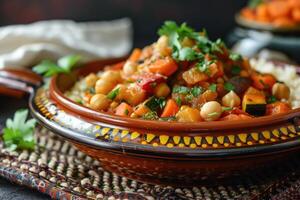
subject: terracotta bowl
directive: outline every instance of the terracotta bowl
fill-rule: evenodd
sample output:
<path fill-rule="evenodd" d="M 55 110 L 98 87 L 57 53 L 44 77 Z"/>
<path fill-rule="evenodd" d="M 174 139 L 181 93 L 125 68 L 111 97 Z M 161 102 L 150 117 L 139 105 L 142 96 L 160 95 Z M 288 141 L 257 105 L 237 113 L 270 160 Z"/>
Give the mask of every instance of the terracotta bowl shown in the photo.
<path fill-rule="evenodd" d="M 242 121 L 188 123 L 148 121 L 115 116 L 89 109 L 74 102 L 65 97 L 63 93 L 72 86 L 79 76 L 100 70 L 106 65 L 115 63 L 120 60 L 107 60 L 98 62 L 90 63 L 68 75 L 59 75 L 52 78 L 49 88 L 40 86 L 30 97 L 29 105 L 33 115 L 40 123 L 59 135 L 69 140 L 83 152 L 101 161 L 103 167 L 108 170 L 124 176 L 144 182 L 177 185 L 193 185 L 201 183 L 212 183 L 222 180 L 228 180 L 235 176 L 249 175 L 252 170 L 268 169 L 268 167 L 273 167 L 300 149 L 300 108 L 288 113 Z"/>

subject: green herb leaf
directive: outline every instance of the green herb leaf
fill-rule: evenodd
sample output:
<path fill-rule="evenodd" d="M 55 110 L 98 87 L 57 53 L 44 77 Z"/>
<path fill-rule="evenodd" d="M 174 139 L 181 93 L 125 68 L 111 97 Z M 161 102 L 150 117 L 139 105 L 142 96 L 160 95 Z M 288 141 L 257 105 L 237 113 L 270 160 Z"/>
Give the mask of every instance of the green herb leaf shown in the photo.
<path fill-rule="evenodd" d="M 91 94 L 95 94 L 96 92 L 94 87 L 90 87 L 89 90 L 89 91 Z"/>
<path fill-rule="evenodd" d="M 157 112 L 153 111 L 151 111 L 142 116 L 142 119 L 149 120 L 154 120 L 158 119 L 158 117 Z"/>
<path fill-rule="evenodd" d="M 177 105 L 180 106 L 181 106 L 182 102 L 181 98 L 179 97 L 178 96 L 175 100 Z"/>
<path fill-rule="evenodd" d="M 227 91 L 231 91 L 235 89 L 234 85 L 228 82 L 227 81 L 224 85 L 224 87 Z"/>
<path fill-rule="evenodd" d="M 233 66 L 231 70 L 231 73 L 235 75 L 239 75 L 241 71 L 241 67 L 237 66 Z"/>
<path fill-rule="evenodd" d="M 212 91 L 212 92 L 216 92 L 217 88 L 217 85 L 215 84 L 211 84 L 208 89 Z"/>
<path fill-rule="evenodd" d="M 221 114 L 217 112 L 211 112 L 213 113 L 209 113 L 208 116 L 210 117 L 215 116 Z"/>
<path fill-rule="evenodd" d="M 198 97 L 203 91 L 202 87 L 193 87 L 190 91 L 190 92 L 194 97 Z"/>
<path fill-rule="evenodd" d="M 81 57 L 82 56 L 76 55 L 69 55 L 64 57 L 63 57 L 59 59 L 57 64 L 67 72 L 70 72 L 73 67 L 80 61 Z"/>
<path fill-rule="evenodd" d="M 210 73 L 209 68 L 211 64 L 215 63 L 215 61 L 213 60 L 210 61 L 204 60 L 196 64 L 196 68 L 200 71 L 205 73 L 208 74 Z"/>
<path fill-rule="evenodd" d="M 173 88 L 172 93 L 184 94 L 188 94 L 190 91 L 191 90 L 187 87 L 183 86 L 176 86 L 174 87 Z"/>
<path fill-rule="evenodd" d="M 269 104 L 274 103 L 278 101 L 276 97 L 272 95 L 267 99 L 267 103 Z"/>
<path fill-rule="evenodd" d="M 113 90 L 109 93 L 107 94 L 107 98 L 113 100 L 116 98 L 120 91 L 120 88 L 119 87 Z"/>
<path fill-rule="evenodd" d="M 159 98 L 152 96 L 154 97 L 152 97 L 145 103 L 145 107 L 146 106 L 152 111 L 157 111 L 159 109 L 163 109 L 166 103 L 165 99 L 163 98 Z"/>
<path fill-rule="evenodd" d="M 36 122 L 34 119 L 29 119 L 31 120 L 26 121 L 28 114 L 28 110 L 20 110 L 15 113 L 15 114 L 13 119 L 8 119 L 6 122 L 6 128 L 4 128 L 3 133 L 3 138 L 6 149 L 7 148 L 10 150 L 22 149 L 33 150 L 35 145 L 33 134 Z"/>
<path fill-rule="evenodd" d="M 188 47 L 185 47 L 181 49 L 180 48 L 179 53 L 178 60 L 183 61 L 192 61 L 196 59 L 197 58 L 197 54 L 193 49 Z"/>
<path fill-rule="evenodd" d="M 229 56 L 230 59 L 234 61 L 238 61 L 242 60 L 242 56 L 241 55 L 237 53 L 231 52 Z"/>
<path fill-rule="evenodd" d="M 44 60 L 39 64 L 33 67 L 33 71 L 37 72 L 36 73 L 44 75 L 46 77 L 50 77 L 57 74 L 62 73 L 70 73 L 71 71 L 75 66 L 77 64 L 81 57 L 77 55 L 72 55 L 64 57 L 63 57 L 58 60 L 58 64 L 56 64 L 53 62 L 48 60 Z"/>

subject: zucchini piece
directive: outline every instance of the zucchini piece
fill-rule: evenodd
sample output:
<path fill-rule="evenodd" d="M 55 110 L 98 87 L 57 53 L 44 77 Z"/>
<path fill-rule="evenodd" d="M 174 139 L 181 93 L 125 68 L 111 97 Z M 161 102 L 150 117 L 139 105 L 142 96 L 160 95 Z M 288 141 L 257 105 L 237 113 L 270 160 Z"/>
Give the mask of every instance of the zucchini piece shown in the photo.
<path fill-rule="evenodd" d="M 243 110 L 251 115 L 256 116 L 264 116 L 266 113 L 266 105 L 267 107 L 266 99 L 264 95 L 254 94 L 245 94 L 243 98 L 242 105 Z"/>

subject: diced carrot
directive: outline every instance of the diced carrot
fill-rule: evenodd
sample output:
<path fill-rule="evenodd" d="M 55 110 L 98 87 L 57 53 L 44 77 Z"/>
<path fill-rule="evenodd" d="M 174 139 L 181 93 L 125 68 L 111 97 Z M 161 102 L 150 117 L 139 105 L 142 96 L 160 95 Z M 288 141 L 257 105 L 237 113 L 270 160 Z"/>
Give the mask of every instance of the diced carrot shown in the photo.
<path fill-rule="evenodd" d="M 271 18 L 276 19 L 274 18 L 283 17 L 288 17 L 291 10 L 289 5 L 288 5 L 286 1 L 272 1 L 266 4 L 267 6 L 268 12 Z"/>
<path fill-rule="evenodd" d="M 156 61 L 149 66 L 149 71 L 153 73 L 158 73 L 163 75 L 168 76 L 172 75 L 178 68 L 178 66 L 174 60 L 172 58 L 168 57 L 167 58 L 161 59 L 156 60 Z"/>
<path fill-rule="evenodd" d="M 260 74 L 256 73 L 258 74 L 253 74 L 251 77 L 253 81 L 253 86 L 256 88 L 261 90 L 266 89 L 272 89 L 272 87 L 276 82 L 276 80 L 274 76 L 270 74 Z"/>
<path fill-rule="evenodd" d="M 269 22 L 271 21 L 270 17 L 268 13 L 268 8 L 266 4 L 260 4 L 256 9 L 257 19 L 258 21 L 263 22 Z"/>
<path fill-rule="evenodd" d="M 293 18 L 296 22 L 300 23 L 300 8 L 295 8 L 294 10 L 293 8 L 292 14 Z"/>
<path fill-rule="evenodd" d="M 175 115 L 179 110 L 179 108 L 177 104 L 173 99 L 169 99 L 167 102 L 162 114 L 161 113 L 161 117 L 168 117 L 175 116 Z"/>
<path fill-rule="evenodd" d="M 288 0 L 288 3 L 291 8 L 300 8 L 300 0 Z"/>
<path fill-rule="evenodd" d="M 292 27 L 296 25 L 296 23 L 291 19 L 287 17 L 282 17 L 275 19 L 273 22 L 274 26 L 281 27 Z"/>
<path fill-rule="evenodd" d="M 291 109 L 290 105 L 284 102 L 274 102 L 276 103 L 268 104 L 267 107 L 267 112 L 266 110 L 267 115 L 271 115 L 283 113 L 289 112 Z"/>
<path fill-rule="evenodd" d="M 130 116 L 133 111 L 133 108 L 129 105 L 126 103 L 125 102 L 121 103 L 118 107 L 115 108 L 115 114 L 121 116 Z"/>
<path fill-rule="evenodd" d="M 138 61 L 139 57 L 140 58 L 142 51 L 141 49 L 137 48 L 135 48 L 128 59 L 129 61 L 134 62 Z"/>
<path fill-rule="evenodd" d="M 243 17 L 249 20 L 254 20 L 256 18 L 255 14 L 253 10 L 249 8 L 244 8 L 243 10 L 242 8 L 241 14 Z"/>

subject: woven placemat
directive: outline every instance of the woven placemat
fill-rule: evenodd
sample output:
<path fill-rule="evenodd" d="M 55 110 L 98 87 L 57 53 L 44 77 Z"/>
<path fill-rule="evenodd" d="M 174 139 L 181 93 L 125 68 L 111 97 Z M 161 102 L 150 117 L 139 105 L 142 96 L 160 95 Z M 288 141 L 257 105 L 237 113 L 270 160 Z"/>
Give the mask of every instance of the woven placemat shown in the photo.
<path fill-rule="evenodd" d="M 189 188 L 177 188 L 146 184 L 142 183 L 122 177 L 104 170 L 99 162 L 86 155 L 79 151 L 64 139 L 57 136 L 45 129 L 37 128 L 36 135 L 38 144 L 34 152 L 23 151 L 21 152 L 10 152 L 2 148 L 0 155 L 0 176 L 4 177 L 12 182 L 32 188 L 49 195 L 54 199 L 107 199 L 111 200 L 116 199 L 197 199 L 283 199 L 300 199 L 300 175 L 299 177 L 300 162 L 297 157 L 288 162 L 283 164 L 282 168 L 262 174 L 254 174 L 246 178 L 238 180 L 232 180 L 232 182 L 216 186 L 201 186 Z"/>

